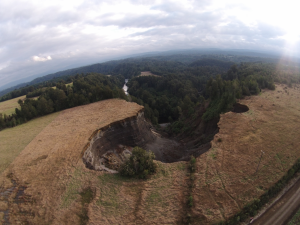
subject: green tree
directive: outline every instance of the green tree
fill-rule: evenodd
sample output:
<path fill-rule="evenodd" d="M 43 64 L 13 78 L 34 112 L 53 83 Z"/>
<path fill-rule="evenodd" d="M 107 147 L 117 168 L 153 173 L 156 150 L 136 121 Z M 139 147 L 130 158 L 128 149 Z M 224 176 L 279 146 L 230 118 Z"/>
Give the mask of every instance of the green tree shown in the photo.
<path fill-rule="evenodd" d="M 153 160 L 155 157 L 154 153 L 150 151 L 149 153 L 145 150 L 139 147 L 135 147 L 132 152 L 132 154 L 128 160 L 121 166 L 119 171 L 122 176 L 127 176 L 132 177 L 134 176 L 143 179 L 147 178 L 150 175 L 155 173 L 157 169 L 157 167 L 154 161 Z"/>

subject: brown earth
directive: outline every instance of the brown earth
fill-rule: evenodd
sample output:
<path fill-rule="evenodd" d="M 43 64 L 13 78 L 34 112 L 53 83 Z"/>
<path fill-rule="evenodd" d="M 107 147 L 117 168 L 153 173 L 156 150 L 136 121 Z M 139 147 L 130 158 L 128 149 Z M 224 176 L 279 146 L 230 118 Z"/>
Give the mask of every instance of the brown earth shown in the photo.
<path fill-rule="evenodd" d="M 156 75 L 149 71 L 145 71 L 141 72 L 142 73 L 138 76 L 154 76 L 158 77 L 160 76 Z"/>
<path fill-rule="evenodd" d="M 236 213 L 246 204 L 257 198 L 282 177 L 300 155 L 300 141 L 298 133 L 300 126 L 300 116 L 299 89 L 293 89 L 278 85 L 275 91 L 263 91 L 262 95 L 245 98 L 239 102 L 249 107 L 249 112 L 239 113 L 230 112 L 222 115 L 218 124 L 220 131 L 215 136 L 210 150 L 197 158 L 197 167 L 192 188 L 188 187 L 190 177 L 188 173 L 186 161 L 166 164 L 158 161 L 158 172 L 148 180 L 125 179 L 115 174 L 110 174 L 85 168 L 81 158 L 84 149 L 94 131 L 109 124 L 135 115 L 142 107 L 134 103 L 130 103 L 120 100 L 108 100 L 63 111 L 60 115 L 41 132 L 21 153 L 1 176 L 2 192 L 12 186 L 15 179 L 16 185 L 8 199 L 9 219 L 12 224 L 19 222 L 34 224 L 80 224 L 88 218 L 88 224 L 178 224 L 185 223 L 187 217 L 191 217 L 191 224 L 212 224 L 225 219 Z M 94 196 L 91 203 L 83 203 L 83 197 L 79 194 L 88 188 L 93 189 Z M 187 209 L 187 198 L 191 194 L 193 198 L 193 205 L 191 209 Z M 262 149 L 265 153 L 257 173 L 255 173 Z"/>

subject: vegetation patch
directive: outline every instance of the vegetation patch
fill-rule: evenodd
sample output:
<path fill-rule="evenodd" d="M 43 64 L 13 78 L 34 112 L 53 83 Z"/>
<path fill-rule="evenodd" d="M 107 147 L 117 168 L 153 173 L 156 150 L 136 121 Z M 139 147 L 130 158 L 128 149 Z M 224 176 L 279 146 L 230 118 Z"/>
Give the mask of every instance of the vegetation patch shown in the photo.
<path fill-rule="evenodd" d="M 31 92 L 27 93 L 25 100 L 20 98 L 17 102 L 20 105 L 16 107 L 15 112 L 9 116 L 0 114 L 0 130 L 9 127 L 13 127 L 26 122 L 34 118 L 77 106 L 83 105 L 94 102 L 106 99 L 117 98 L 126 99 L 126 96 L 124 92 L 121 88 L 123 84 L 124 77 L 109 77 L 99 74 L 88 74 L 86 75 L 77 75 L 71 84 L 67 85 L 63 83 L 57 83 L 55 87 L 47 87 L 36 89 Z M 39 97 L 36 99 L 31 99 L 34 97 Z M 9 101 L 13 101 L 15 105 L 15 99 Z M 7 104 L 9 103 L 3 102 L 1 104 Z"/>
<path fill-rule="evenodd" d="M 299 225 L 300 223 L 300 210 L 298 210 L 298 211 L 292 218 L 289 222 L 288 225 Z"/>
<path fill-rule="evenodd" d="M 82 207 L 81 213 L 78 215 L 80 219 L 80 225 L 85 225 L 87 224 L 89 220 L 88 213 L 88 206 L 92 201 L 94 197 L 94 193 L 90 187 L 87 188 L 83 190 L 83 191 L 79 193 L 81 197 L 81 201 Z"/>
<path fill-rule="evenodd" d="M 232 217 L 227 221 L 220 222 L 219 224 L 222 225 L 230 225 L 239 224 L 240 220 L 242 222 L 249 218 L 254 216 L 257 214 L 258 210 L 262 208 L 267 202 L 278 194 L 300 169 L 300 159 L 298 159 L 291 169 L 289 169 L 285 175 L 271 187 L 262 195 L 257 199 L 256 199 L 250 203 L 246 204 L 246 206 L 238 213 Z"/>
<path fill-rule="evenodd" d="M 15 114 L 15 108 L 20 108 L 20 104 L 19 106 L 18 102 L 20 99 L 24 99 L 26 98 L 25 94 L 24 96 L 21 96 L 17 98 L 12 99 L 2 102 L 0 102 L 0 114 L 8 116 L 13 114 L 14 112 Z"/>
<path fill-rule="evenodd" d="M 104 174 L 98 177 L 99 181 L 100 192 L 100 196 L 96 203 L 99 206 L 103 206 L 102 211 L 103 215 L 116 215 L 120 214 L 127 209 L 123 208 L 126 204 L 126 200 L 125 202 L 119 195 L 121 190 L 121 188 L 125 183 L 128 184 L 137 180 L 129 179 L 127 177 L 123 177 L 118 174 Z M 138 183 L 137 186 L 139 186 Z"/>
<path fill-rule="evenodd" d="M 120 170 L 119 171 L 122 176 L 135 177 L 142 179 L 146 179 L 147 178 L 151 175 L 155 173 L 157 169 L 157 165 L 155 164 L 153 160 L 155 157 L 154 153 L 150 152 L 148 152 L 145 150 L 139 147 L 135 147 L 132 152 L 132 154 L 128 160 L 123 164 L 120 166 Z"/>
<path fill-rule="evenodd" d="M 62 208 L 66 208 L 69 207 L 72 202 L 78 198 L 78 191 L 80 188 L 82 184 L 81 185 L 81 181 L 80 177 L 82 176 L 82 172 L 80 169 L 76 169 L 73 174 L 72 177 L 71 181 L 69 182 L 65 192 L 62 198 L 62 202 L 61 206 Z"/>
<path fill-rule="evenodd" d="M 58 116 L 58 113 L 53 114 L 38 118 L 27 123 L 13 128 L 2 130 L 0 133 L 0 138 L 1 142 L 0 147 L 0 173 L 2 173 L 8 166 L 19 154 L 34 138 L 38 134 L 52 121 Z"/>

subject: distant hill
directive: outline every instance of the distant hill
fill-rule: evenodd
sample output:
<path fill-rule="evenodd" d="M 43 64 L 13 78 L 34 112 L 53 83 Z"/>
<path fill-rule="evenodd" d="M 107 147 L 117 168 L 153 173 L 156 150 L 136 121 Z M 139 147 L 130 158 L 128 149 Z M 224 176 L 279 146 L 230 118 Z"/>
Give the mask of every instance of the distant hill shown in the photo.
<path fill-rule="evenodd" d="M 48 81 L 54 78 L 85 73 L 98 73 L 116 75 L 120 74 L 127 78 L 138 75 L 142 71 L 150 71 L 161 76 L 162 73 L 168 73 L 177 72 L 181 68 L 188 65 L 193 66 L 216 66 L 228 69 L 233 63 L 248 62 L 255 62 L 259 61 L 268 62 L 276 62 L 279 60 L 270 56 L 272 55 L 251 52 L 233 51 L 234 50 L 229 51 L 213 49 L 207 49 L 205 50 L 193 50 L 171 51 L 160 53 L 158 52 L 141 55 L 130 58 L 105 62 L 61 71 L 37 78 L 29 82 L 22 83 L 4 90 L 0 91 L 0 97 L 5 95 L 10 92 L 23 87 L 29 86 Z"/>
<path fill-rule="evenodd" d="M 204 59 L 198 60 L 190 64 L 189 66 L 193 67 L 200 66 L 216 66 L 221 67 L 225 69 L 228 69 L 235 63 L 231 61 L 224 61 L 215 59 L 211 59 L 207 58 L 208 59 Z"/>

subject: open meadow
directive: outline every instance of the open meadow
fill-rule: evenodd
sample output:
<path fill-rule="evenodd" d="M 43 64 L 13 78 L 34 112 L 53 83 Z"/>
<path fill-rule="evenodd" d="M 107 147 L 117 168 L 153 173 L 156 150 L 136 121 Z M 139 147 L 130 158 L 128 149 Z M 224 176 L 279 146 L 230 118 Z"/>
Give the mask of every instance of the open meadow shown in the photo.
<path fill-rule="evenodd" d="M 59 113 L 54 113 L 49 115 L 34 119 L 28 122 L 18 126 L 12 128 L 8 128 L 1 131 L 0 134 L 0 173 L 2 173 L 9 165 L 30 142 L 54 119 L 58 116 Z"/>
<path fill-rule="evenodd" d="M 31 224 L 51 223 L 56 224 L 117 224 L 121 221 L 125 224 L 178 224 L 190 222 L 194 224 L 215 224 L 228 218 L 239 212 L 243 207 L 257 199 L 279 180 L 284 175 L 300 156 L 300 142 L 298 134 L 300 127 L 300 87 L 289 88 L 284 85 L 276 85 L 276 91 L 262 90 L 261 94 L 243 99 L 238 102 L 249 107 L 249 111 L 242 113 L 229 112 L 221 115 L 218 125 L 220 129 L 213 139 L 211 149 L 197 158 L 195 164 L 195 171 L 191 176 L 187 162 L 165 163 L 157 162 L 158 172 L 147 180 L 139 180 L 123 178 L 116 174 L 90 170 L 86 168 L 81 158 L 84 150 L 95 131 L 112 123 L 135 115 L 142 107 L 137 104 L 115 99 L 103 101 L 66 110 L 62 112 L 35 137 L 22 151 L 0 176 L 0 183 L 3 188 L 14 187 L 14 191 L 5 204 L 10 211 L 9 219 L 11 223 L 18 221 L 27 222 Z M 25 190 L 22 195 L 26 202 L 15 203 L 15 197 L 19 190 Z M 18 135 L 17 130 L 3 138 Z M 11 146 L 18 142 L 12 138 Z M 6 152 L 10 151 L 7 145 Z M 19 152 L 24 147 L 19 147 Z"/>
<path fill-rule="evenodd" d="M 26 95 L 22 96 L 15 98 L 2 102 L 0 102 L 0 114 L 4 115 L 5 113 L 7 116 L 12 114 L 15 113 L 15 108 L 19 108 L 20 110 L 20 105 L 18 103 L 19 99 L 24 100 L 26 99 Z M 73 86 L 73 82 L 66 84 L 66 87 L 71 87 Z M 53 88 L 53 89 L 57 89 L 56 88 L 55 86 L 51 88 Z M 32 99 L 36 99 L 39 97 L 35 97 Z"/>
<path fill-rule="evenodd" d="M 153 72 L 148 71 L 145 71 L 141 72 L 142 73 L 138 76 L 153 76 L 160 77 L 158 75 L 151 73 Z"/>
<path fill-rule="evenodd" d="M 15 113 L 15 108 L 20 108 L 20 104 L 19 106 L 18 102 L 20 99 L 23 100 L 27 97 L 26 96 L 25 94 L 24 96 L 22 96 L 12 99 L 2 102 L 0 102 L 0 112 L 2 115 L 7 114 L 5 115 L 10 115 L 14 113 Z"/>

